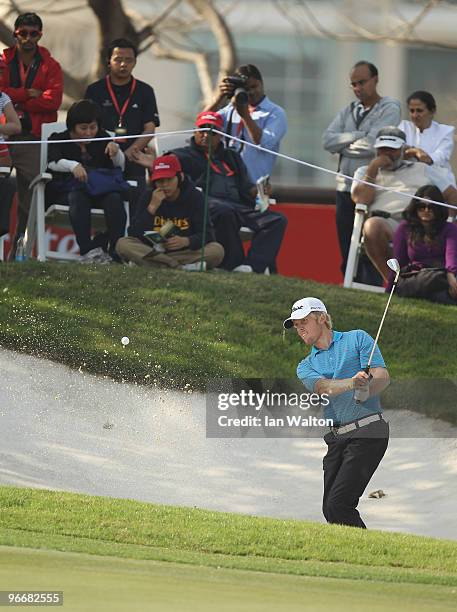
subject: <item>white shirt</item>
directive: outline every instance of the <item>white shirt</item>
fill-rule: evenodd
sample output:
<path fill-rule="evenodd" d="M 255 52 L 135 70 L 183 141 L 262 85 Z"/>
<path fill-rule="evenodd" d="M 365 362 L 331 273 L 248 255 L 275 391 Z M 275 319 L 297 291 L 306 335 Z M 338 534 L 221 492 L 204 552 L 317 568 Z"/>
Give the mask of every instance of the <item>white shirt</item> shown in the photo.
<path fill-rule="evenodd" d="M 405 132 L 407 139 L 406 141 L 409 146 L 421 148 L 432 158 L 434 165 L 441 167 L 446 168 L 450 174 L 452 186 L 456 186 L 455 178 L 450 165 L 450 159 L 452 155 L 454 147 L 454 126 L 443 124 L 433 121 L 430 126 L 421 132 L 411 121 L 403 120 L 398 127 Z"/>
<path fill-rule="evenodd" d="M 374 200 L 370 206 L 370 210 L 378 210 L 389 213 L 395 226 L 401 221 L 403 211 L 419 187 L 428 184 L 435 185 L 442 193 L 450 186 L 449 171 L 444 168 L 415 161 L 404 161 L 400 167 L 394 170 L 382 168 L 378 171 L 375 185 L 395 190 L 396 194 L 382 189 L 376 189 Z M 362 180 L 369 166 L 363 166 L 356 170 L 352 187 L 352 194 L 357 184 L 357 180 Z"/>
<path fill-rule="evenodd" d="M 0 116 L 3 114 L 5 106 L 9 103 L 11 103 L 11 101 L 10 97 L 6 94 L 2 92 L 0 94 Z M 4 135 L 0 133 L 0 142 L 4 142 Z"/>

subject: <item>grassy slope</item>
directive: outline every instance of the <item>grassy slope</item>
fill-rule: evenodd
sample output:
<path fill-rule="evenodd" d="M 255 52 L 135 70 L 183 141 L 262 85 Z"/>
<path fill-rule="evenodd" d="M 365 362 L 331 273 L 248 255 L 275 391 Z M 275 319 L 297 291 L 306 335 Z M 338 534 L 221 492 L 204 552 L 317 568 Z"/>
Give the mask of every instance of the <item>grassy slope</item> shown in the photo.
<path fill-rule="evenodd" d="M 282 520 L 167 506 L 160 506 L 128 500 L 122 500 L 40 490 L 0 487 L 0 545 L 30 547 L 115 556 L 133 559 L 168 561 L 207 566 L 301 575 L 457 586 L 457 543 L 401 534 L 359 530 L 335 525 L 328 526 L 304 521 Z"/>
<path fill-rule="evenodd" d="M 259 275 L 203 274 L 132 268 L 115 266 L 111 269 L 70 265 L 29 263 L 0 266 L 0 344 L 6 347 L 30 353 L 120 380 L 171 387 L 204 389 L 208 380 L 223 377 L 257 377 L 294 379 L 296 365 L 307 351 L 291 331 L 282 340 L 282 321 L 288 313 L 292 302 L 306 294 L 323 298 L 333 315 L 336 329 L 362 328 L 375 335 L 386 301 L 386 296 L 281 277 L 267 277 Z M 457 371 L 457 329 L 454 308 L 413 300 L 394 298 L 380 344 L 393 379 L 416 379 L 405 384 L 413 398 L 406 405 L 418 405 L 418 409 L 457 422 L 457 412 L 454 405 L 455 385 L 450 382 L 430 385 L 425 379 L 446 377 Z M 130 345 L 124 349 L 119 341 L 123 335 L 130 338 Z M 396 396 L 390 404 L 402 407 L 402 399 Z M 437 388 L 440 394 L 439 401 L 435 401 Z"/>
<path fill-rule="evenodd" d="M 281 277 L 189 273 L 121 267 L 101 268 L 31 262 L 0 267 L 0 340 L 4 346 L 40 354 L 78 367 L 83 365 L 98 372 L 140 381 L 158 365 L 174 376 L 202 386 L 208 377 L 222 375 L 293 377 L 296 361 L 302 357 L 305 348 L 291 336 L 282 342 L 282 323 L 293 301 L 307 294 L 320 296 L 327 304 L 337 329 L 363 328 L 375 335 L 386 301 L 386 296 Z M 395 299 L 383 332 L 381 344 L 393 377 L 419 376 L 438 377 L 457 370 L 455 309 L 419 301 Z M 132 344 L 124 351 L 119 340 L 124 335 L 129 336 Z"/>

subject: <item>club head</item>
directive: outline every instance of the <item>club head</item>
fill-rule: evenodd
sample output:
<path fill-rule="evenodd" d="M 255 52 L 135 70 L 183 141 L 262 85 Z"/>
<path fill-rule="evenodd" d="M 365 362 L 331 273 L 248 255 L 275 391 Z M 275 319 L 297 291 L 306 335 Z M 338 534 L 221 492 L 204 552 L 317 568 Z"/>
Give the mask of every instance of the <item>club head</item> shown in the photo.
<path fill-rule="evenodd" d="M 387 266 L 396 273 L 398 273 L 400 270 L 400 266 L 398 260 L 394 258 L 387 260 Z"/>

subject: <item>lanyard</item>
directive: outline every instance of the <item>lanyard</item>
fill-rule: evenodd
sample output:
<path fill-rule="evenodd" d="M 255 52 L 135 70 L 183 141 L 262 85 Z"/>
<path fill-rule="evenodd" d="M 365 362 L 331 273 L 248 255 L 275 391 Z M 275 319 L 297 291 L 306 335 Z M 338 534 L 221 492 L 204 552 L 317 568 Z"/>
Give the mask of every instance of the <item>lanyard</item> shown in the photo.
<path fill-rule="evenodd" d="M 29 73 L 31 67 L 31 63 L 25 70 L 23 62 L 20 60 L 18 61 L 20 74 L 21 82 L 21 83 L 24 88 L 26 81 L 27 77 Z"/>
<path fill-rule="evenodd" d="M 225 171 L 225 176 L 229 177 L 234 175 L 236 173 L 223 161 L 221 161 L 221 163 L 226 172 Z M 209 160 L 211 168 L 218 174 L 222 174 L 222 170 L 214 163 L 210 160 Z M 209 154 L 205 153 L 206 158 L 208 161 L 208 155 Z"/>
<path fill-rule="evenodd" d="M 136 79 L 132 77 L 132 81 L 129 95 L 121 110 L 118 101 L 114 92 L 108 74 L 106 77 L 106 83 L 111 99 L 116 110 L 119 116 L 118 126 L 122 128 L 122 119 L 126 111 L 131 99 L 136 87 Z"/>

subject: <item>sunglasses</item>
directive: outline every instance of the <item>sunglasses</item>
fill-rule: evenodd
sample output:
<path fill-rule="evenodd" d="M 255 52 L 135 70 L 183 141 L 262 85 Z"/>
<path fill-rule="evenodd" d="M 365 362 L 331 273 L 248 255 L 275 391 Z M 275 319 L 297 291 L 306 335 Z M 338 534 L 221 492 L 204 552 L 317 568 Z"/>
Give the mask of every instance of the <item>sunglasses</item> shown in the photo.
<path fill-rule="evenodd" d="M 28 37 L 33 38 L 37 38 L 43 33 L 39 30 L 33 30 L 19 29 L 14 32 L 15 36 L 18 36 L 24 39 Z"/>
<path fill-rule="evenodd" d="M 427 204 L 423 203 L 425 204 L 420 204 L 417 206 L 417 210 L 425 210 L 425 209 L 429 210 L 433 210 L 433 208 L 434 208 L 432 204 Z"/>

